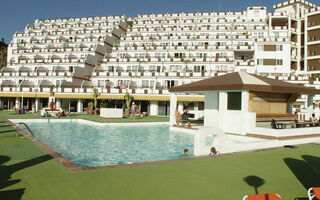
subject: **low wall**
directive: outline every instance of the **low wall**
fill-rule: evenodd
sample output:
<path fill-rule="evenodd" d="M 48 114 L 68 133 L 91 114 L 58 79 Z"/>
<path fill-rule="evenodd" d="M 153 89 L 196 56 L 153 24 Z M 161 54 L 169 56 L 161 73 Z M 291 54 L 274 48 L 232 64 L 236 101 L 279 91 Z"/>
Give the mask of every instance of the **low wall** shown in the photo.
<path fill-rule="evenodd" d="M 100 111 L 100 117 L 107 118 L 122 118 L 123 116 L 123 111 L 122 109 L 112 108 L 101 108 Z"/>
<path fill-rule="evenodd" d="M 274 137 L 280 138 L 283 137 L 302 136 L 307 136 L 314 135 L 316 136 L 320 134 L 320 127 L 312 127 L 298 128 L 280 129 L 273 129 L 267 128 L 257 127 L 252 131 L 251 131 L 247 133 L 258 135 Z"/>

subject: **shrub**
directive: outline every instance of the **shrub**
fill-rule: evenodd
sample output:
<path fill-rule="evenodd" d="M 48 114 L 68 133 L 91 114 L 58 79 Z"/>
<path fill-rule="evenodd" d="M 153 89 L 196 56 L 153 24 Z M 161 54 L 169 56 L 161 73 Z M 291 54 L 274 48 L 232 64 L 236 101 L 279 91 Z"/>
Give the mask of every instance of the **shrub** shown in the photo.
<path fill-rule="evenodd" d="M 107 100 L 102 100 L 100 104 L 100 108 L 107 108 L 108 107 L 108 103 Z"/>
<path fill-rule="evenodd" d="M 67 111 L 69 110 L 69 103 L 65 101 L 61 103 L 63 104 L 61 106 L 62 110 Z"/>
<path fill-rule="evenodd" d="M 94 106 L 93 102 L 89 102 L 88 104 L 88 108 L 89 110 L 93 110 L 93 106 Z"/>

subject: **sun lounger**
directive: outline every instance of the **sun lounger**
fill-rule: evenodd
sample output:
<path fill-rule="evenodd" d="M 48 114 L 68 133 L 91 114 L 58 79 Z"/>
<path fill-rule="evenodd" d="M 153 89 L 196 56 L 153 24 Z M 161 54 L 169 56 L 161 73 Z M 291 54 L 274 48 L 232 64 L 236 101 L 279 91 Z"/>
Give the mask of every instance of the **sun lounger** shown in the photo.
<path fill-rule="evenodd" d="M 259 194 L 251 195 L 247 195 L 243 197 L 243 200 L 283 200 L 278 194 L 272 193 L 270 194 Z"/>
<path fill-rule="evenodd" d="M 272 129 L 283 129 L 284 128 L 283 124 L 279 124 L 276 120 L 272 119 L 271 124 Z"/>
<path fill-rule="evenodd" d="M 309 200 L 313 200 L 320 199 L 320 187 L 312 187 L 314 188 L 309 188 L 308 193 Z"/>

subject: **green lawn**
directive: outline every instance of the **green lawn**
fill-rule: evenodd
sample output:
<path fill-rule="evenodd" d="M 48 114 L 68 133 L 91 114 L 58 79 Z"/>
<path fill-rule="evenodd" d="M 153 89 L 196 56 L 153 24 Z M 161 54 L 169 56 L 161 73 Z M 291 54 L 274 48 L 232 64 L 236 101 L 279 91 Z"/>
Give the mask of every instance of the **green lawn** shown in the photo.
<path fill-rule="evenodd" d="M 119 119 L 111 119 L 101 118 L 100 116 L 96 115 L 82 114 L 78 113 L 74 113 L 70 116 L 66 117 L 59 117 L 59 119 L 66 119 L 70 118 L 75 119 L 75 118 L 80 119 L 84 119 L 99 122 L 168 122 L 170 117 L 145 116 L 147 117 L 136 117 L 133 121 L 130 117 Z M 17 114 L 13 111 L 0 111 L 0 119 L 3 118 L 11 119 L 14 118 L 36 118 L 45 119 L 45 117 L 40 117 L 40 112 L 33 114 L 35 113 L 28 112 L 25 114 Z M 49 118 L 55 119 L 58 117 L 50 117 Z"/>
<path fill-rule="evenodd" d="M 40 200 L 51 199 L 108 199 L 116 200 L 120 199 L 153 200 L 190 200 L 205 199 L 222 200 L 227 199 L 234 200 L 241 199 L 246 194 L 254 193 L 255 189 L 243 180 L 249 176 L 246 180 L 251 184 L 262 185 L 257 188 L 259 193 L 276 192 L 286 199 L 291 199 L 307 197 L 307 191 L 305 187 L 312 185 L 320 185 L 320 156 L 320 145 L 315 144 L 300 146 L 295 149 L 284 148 L 257 152 L 237 154 L 191 160 L 182 160 L 174 162 L 151 164 L 86 171 L 71 172 L 57 162 L 46 155 L 35 145 L 27 139 L 14 136 L 16 131 L 0 119 L 0 199 L 23 199 Z"/>

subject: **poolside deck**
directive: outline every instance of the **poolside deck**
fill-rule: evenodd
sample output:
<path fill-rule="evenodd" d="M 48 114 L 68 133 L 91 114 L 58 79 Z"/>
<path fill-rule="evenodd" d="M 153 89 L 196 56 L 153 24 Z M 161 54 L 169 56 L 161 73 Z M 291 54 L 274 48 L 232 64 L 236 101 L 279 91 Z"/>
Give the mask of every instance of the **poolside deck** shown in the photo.
<path fill-rule="evenodd" d="M 314 173 L 313 169 L 320 171 L 319 165 L 320 145 L 316 144 L 301 146 L 295 149 L 276 149 L 265 151 L 227 155 L 210 158 L 205 158 L 190 160 L 181 160 L 174 162 L 166 162 L 135 166 L 95 170 L 72 172 L 62 166 L 41 150 L 29 140 L 15 136 L 15 130 L 4 121 L 0 121 L 0 158 L 1 162 L 0 173 L 1 178 L 0 199 L 96 199 L 115 199 L 142 200 L 151 198 L 158 200 L 165 199 L 169 200 L 210 199 L 241 199 L 246 194 L 254 194 L 254 189 L 243 180 L 248 177 L 256 176 L 262 179 L 264 184 L 258 188 L 259 193 L 277 192 L 285 199 L 291 199 L 307 197 L 306 187 L 316 183 L 312 180 L 320 180 L 319 175 Z M 231 193 L 229 188 L 233 188 Z"/>

